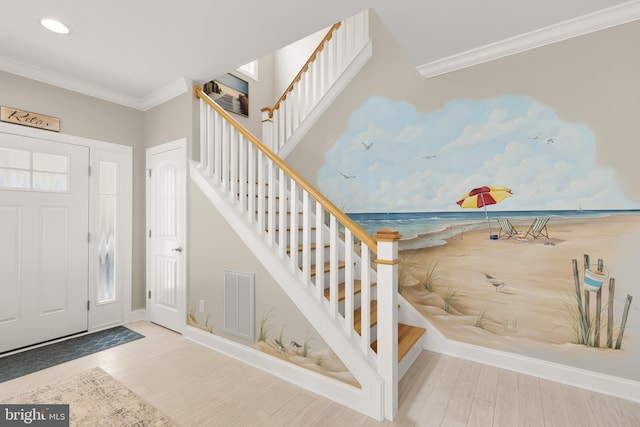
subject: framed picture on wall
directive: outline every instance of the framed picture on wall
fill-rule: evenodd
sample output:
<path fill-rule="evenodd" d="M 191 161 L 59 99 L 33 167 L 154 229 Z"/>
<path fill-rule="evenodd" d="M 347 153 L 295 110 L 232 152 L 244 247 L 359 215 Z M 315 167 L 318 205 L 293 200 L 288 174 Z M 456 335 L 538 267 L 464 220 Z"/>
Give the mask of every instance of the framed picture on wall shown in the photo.
<path fill-rule="evenodd" d="M 234 75 L 229 73 L 208 82 L 203 85 L 203 91 L 213 99 L 219 105 L 226 110 L 247 117 L 249 116 L 249 103 L 248 82 Z"/>

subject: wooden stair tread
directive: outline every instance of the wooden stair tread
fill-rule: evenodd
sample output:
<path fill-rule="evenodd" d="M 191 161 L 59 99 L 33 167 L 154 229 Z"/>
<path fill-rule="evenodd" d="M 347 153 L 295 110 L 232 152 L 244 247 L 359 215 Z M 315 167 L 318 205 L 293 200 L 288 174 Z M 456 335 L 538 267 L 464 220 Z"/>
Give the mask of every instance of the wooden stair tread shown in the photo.
<path fill-rule="evenodd" d="M 343 301 L 346 296 L 345 287 L 345 283 L 340 283 L 338 286 L 338 301 Z M 354 295 L 361 293 L 361 280 L 355 278 L 354 283 Z M 324 291 L 324 295 L 327 300 L 330 296 L 330 288 L 326 288 Z M 371 287 L 377 286 L 375 282 L 371 282 Z"/>
<path fill-rule="evenodd" d="M 323 270 L 325 273 L 330 271 L 330 265 L 331 265 L 330 261 L 328 261 L 324 263 L 324 270 Z M 312 265 L 310 275 L 315 277 L 316 273 L 316 265 Z M 338 266 L 339 270 L 345 267 L 345 262 L 343 261 L 339 261 Z"/>
<path fill-rule="evenodd" d="M 408 353 L 413 346 L 422 336 L 426 331 L 424 328 L 398 323 L 398 362 L 400 362 L 404 356 Z M 377 352 L 377 340 L 370 345 L 374 352 Z"/>
<path fill-rule="evenodd" d="M 370 327 L 374 327 L 377 323 L 377 300 L 372 300 L 370 303 Z M 354 328 L 358 334 L 361 334 L 361 330 L 362 325 L 361 318 L 361 308 L 359 308 L 354 311 Z"/>

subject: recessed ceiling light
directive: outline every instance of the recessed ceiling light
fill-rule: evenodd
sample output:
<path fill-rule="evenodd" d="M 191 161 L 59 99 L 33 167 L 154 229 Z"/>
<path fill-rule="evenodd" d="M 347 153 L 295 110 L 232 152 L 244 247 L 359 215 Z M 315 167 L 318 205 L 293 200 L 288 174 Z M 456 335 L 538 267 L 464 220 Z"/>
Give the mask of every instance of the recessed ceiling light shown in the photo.
<path fill-rule="evenodd" d="M 51 31 L 56 33 L 65 35 L 70 33 L 70 29 L 64 24 L 54 19 L 49 18 L 45 18 L 40 21 L 41 25 Z"/>

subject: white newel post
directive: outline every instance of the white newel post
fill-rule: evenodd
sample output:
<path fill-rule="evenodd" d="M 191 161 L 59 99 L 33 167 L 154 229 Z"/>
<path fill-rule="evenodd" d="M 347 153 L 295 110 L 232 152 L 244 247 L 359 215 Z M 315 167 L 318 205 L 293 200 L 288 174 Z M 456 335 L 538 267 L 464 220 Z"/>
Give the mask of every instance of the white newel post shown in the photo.
<path fill-rule="evenodd" d="M 398 404 L 398 315 L 397 281 L 398 277 L 398 242 L 402 236 L 397 231 L 388 229 L 381 229 L 374 236 L 377 242 L 377 276 L 378 304 L 377 309 L 378 321 L 377 338 L 378 372 L 384 380 L 384 410 L 386 419 L 393 420 L 397 412 Z"/>
<path fill-rule="evenodd" d="M 261 110 L 262 114 L 262 140 L 263 144 L 267 146 L 271 150 L 276 153 L 277 151 L 273 146 L 273 137 L 272 139 L 273 131 L 273 121 L 270 115 L 270 108 L 264 108 Z"/>

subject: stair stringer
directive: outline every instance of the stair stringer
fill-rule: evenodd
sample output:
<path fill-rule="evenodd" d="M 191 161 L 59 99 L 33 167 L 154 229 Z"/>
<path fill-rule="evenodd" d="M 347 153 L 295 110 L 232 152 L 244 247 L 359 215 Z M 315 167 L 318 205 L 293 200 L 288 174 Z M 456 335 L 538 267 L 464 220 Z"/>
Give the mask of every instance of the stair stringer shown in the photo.
<path fill-rule="evenodd" d="M 349 84 L 369 60 L 372 56 L 372 42 L 370 39 L 349 64 L 344 69 L 340 76 L 328 90 L 326 94 L 321 98 L 304 120 L 277 152 L 278 156 L 285 159 L 293 150 L 339 95 Z"/>
<path fill-rule="evenodd" d="M 383 381 L 376 371 L 372 349 L 366 356 L 359 351 L 359 344 L 354 336 L 346 336 L 344 329 L 336 319 L 332 319 L 324 307 L 325 303 L 324 298 L 319 301 L 315 299 L 296 275 L 292 273 L 288 264 L 282 259 L 277 254 L 257 232 L 254 226 L 249 225 L 245 217 L 237 213 L 236 209 L 228 202 L 226 197 L 220 194 L 214 184 L 204 175 L 195 162 L 190 162 L 190 177 L 207 198 L 220 213 L 297 307 L 324 340 L 342 361 L 361 386 L 361 388 L 353 387 L 327 377 L 323 387 L 310 389 L 316 393 L 380 421 L 384 418 L 383 401 Z M 278 376 L 295 384 L 299 383 L 300 369 L 294 365 L 288 370 L 284 367 L 278 371 Z M 238 352 L 234 357 L 244 361 Z M 308 371 L 314 377 L 323 375 Z M 264 367 L 265 371 L 273 373 L 270 369 Z M 253 361 L 246 362 L 255 365 Z"/>

